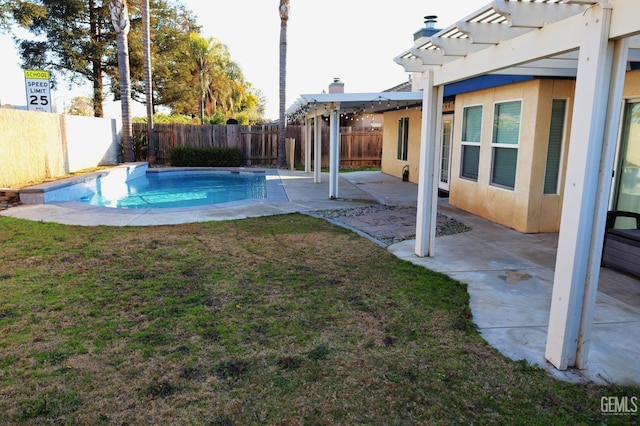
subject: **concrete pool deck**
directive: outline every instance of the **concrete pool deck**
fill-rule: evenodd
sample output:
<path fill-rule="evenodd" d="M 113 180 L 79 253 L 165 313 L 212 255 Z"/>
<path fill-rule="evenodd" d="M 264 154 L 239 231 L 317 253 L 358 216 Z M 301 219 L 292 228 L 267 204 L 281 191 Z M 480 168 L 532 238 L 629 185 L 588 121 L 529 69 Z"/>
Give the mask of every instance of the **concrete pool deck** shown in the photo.
<path fill-rule="evenodd" d="M 153 208 L 121 209 L 94 206 L 75 201 L 55 202 L 44 204 L 27 204 L 1 211 L 0 215 L 45 222 L 52 222 L 71 225 L 94 226 L 102 225 L 113 226 L 144 226 L 167 225 L 195 222 L 230 220 L 298 212 L 307 212 L 316 210 L 349 208 L 357 206 L 379 204 L 375 198 L 344 178 L 339 179 L 340 199 L 328 199 L 328 174 L 323 174 L 323 183 L 313 184 L 313 175 L 300 172 L 284 170 L 274 170 L 280 178 L 268 181 L 268 185 L 278 185 L 282 190 L 274 197 L 270 195 L 270 200 L 246 200 L 203 207 L 194 207 L 171 209 Z"/>
<path fill-rule="evenodd" d="M 640 385 L 640 280 L 602 267 L 590 349 L 588 369 L 560 372 L 545 361 L 544 355 L 558 234 L 522 234 L 450 206 L 447 199 L 440 199 L 439 212 L 471 227 L 472 231 L 436 238 L 436 257 L 420 258 L 413 254 L 414 239 L 390 245 L 389 250 L 398 257 L 429 269 L 444 273 L 467 284 L 473 318 L 482 336 L 503 354 L 514 360 L 524 360 L 540 366 L 556 377 L 569 381 Z M 328 199 L 328 175 L 323 174 L 323 183 L 314 184 L 312 175 L 294 171 L 278 170 L 280 181 L 288 201 L 269 203 L 264 202 L 173 212 L 143 212 L 90 207 L 80 203 L 19 206 L 0 211 L 0 215 L 41 221 L 83 225 L 151 225 L 235 219 L 287 213 L 349 208 L 382 204 L 397 206 L 416 207 L 417 185 L 377 172 L 360 172 L 340 174 L 339 200 Z M 378 226 L 384 218 L 377 214 L 375 218 L 361 217 L 362 226 Z M 405 220 L 400 221 L 391 213 L 386 221 L 391 228 L 394 224 L 406 229 Z M 412 215 L 407 208 L 407 219 Z"/>

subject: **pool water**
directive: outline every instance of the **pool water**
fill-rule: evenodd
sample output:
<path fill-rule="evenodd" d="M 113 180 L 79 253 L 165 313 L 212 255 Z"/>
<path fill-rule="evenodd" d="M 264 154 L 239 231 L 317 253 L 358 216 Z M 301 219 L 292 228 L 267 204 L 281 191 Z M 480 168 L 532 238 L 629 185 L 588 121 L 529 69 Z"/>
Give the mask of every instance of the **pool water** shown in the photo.
<path fill-rule="evenodd" d="M 195 172 L 184 172 L 182 173 L 166 173 L 148 174 L 124 182 L 120 181 L 110 182 L 106 179 L 97 178 L 94 195 L 82 197 L 80 201 L 97 206 L 119 208 L 171 208 L 204 206 L 250 199 L 265 199 L 267 195 L 266 179 L 264 175 L 222 172 L 199 173 Z"/>

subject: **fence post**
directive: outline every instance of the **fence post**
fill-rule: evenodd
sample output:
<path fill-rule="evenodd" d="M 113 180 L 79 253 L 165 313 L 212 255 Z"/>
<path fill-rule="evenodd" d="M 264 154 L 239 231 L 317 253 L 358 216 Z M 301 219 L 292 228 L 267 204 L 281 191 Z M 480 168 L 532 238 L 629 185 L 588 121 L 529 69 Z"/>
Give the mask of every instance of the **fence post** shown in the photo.
<path fill-rule="evenodd" d="M 285 142 L 287 143 L 285 144 L 286 150 L 286 157 L 288 165 L 290 170 L 293 171 L 295 167 L 295 144 L 296 140 L 293 138 L 286 138 Z"/>

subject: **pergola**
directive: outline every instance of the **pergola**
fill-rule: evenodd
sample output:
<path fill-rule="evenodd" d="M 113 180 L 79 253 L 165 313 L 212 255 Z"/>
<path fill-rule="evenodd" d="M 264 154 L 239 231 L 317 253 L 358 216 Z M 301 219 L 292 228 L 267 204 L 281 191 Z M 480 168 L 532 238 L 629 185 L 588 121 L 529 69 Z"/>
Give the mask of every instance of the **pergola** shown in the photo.
<path fill-rule="evenodd" d="M 368 113 L 374 114 L 392 110 L 416 107 L 422 104 L 423 92 L 380 92 L 378 93 L 327 93 L 302 95 L 287 111 L 287 116 L 294 120 L 300 120 L 304 122 L 306 131 L 305 144 L 305 172 L 309 173 L 311 169 L 311 159 L 312 119 L 315 124 L 314 147 L 314 183 L 321 183 L 321 126 L 317 124 L 322 121 L 324 117 L 329 117 L 330 127 L 330 143 L 329 198 L 338 198 L 338 177 L 340 161 L 340 114 Z"/>
<path fill-rule="evenodd" d="M 632 62 L 640 62 L 640 3 L 636 0 L 589 1 L 585 0 L 496 0 L 451 26 L 431 36 L 418 39 L 412 48 L 394 58 L 406 71 L 422 74 L 423 106 L 418 204 L 415 253 L 419 256 L 434 256 L 439 146 L 444 85 L 487 74 L 502 74 L 559 77 L 575 77 L 576 85 L 561 221 L 545 357 L 557 368 L 563 370 L 571 366 L 586 368 L 597 291 L 600 263 L 623 100 L 622 96 L 625 74 Z"/>

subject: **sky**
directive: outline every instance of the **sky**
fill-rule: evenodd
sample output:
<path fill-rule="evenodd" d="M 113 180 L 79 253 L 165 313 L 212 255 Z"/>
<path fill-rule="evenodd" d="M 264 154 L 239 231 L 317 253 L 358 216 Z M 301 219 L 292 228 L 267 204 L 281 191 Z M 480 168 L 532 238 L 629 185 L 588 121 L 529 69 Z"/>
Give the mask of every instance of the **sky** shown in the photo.
<path fill-rule="evenodd" d="M 400 0 L 390 1 L 376 0 L 291 0 L 290 17 L 287 30 L 287 80 L 286 103 L 288 108 L 301 94 L 320 93 L 327 90 L 334 78 L 340 78 L 345 86 L 345 92 L 379 92 L 407 81 L 410 76 L 392 59 L 413 46 L 413 33 L 422 28 L 425 15 L 438 15 L 437 28 L 445 28 L 489 3 L 489 0 Z M 181 0 L 196 15 L 204 36 L 217 38 L 228 47 L 232 58 L 242 69 L 246 80 L 263 93 L 267 101 L 265 117 L 273 119 L 278 118 L 279 86 L 279 52 L 280 20 L 278 12 L 279 0 Z M 0 104 L 25 105 L 24 77 L 16 50 L 10 37 L 3 34 L 0 38 L 0 54 L 3 62 L 0 74 Z M 90 87 L 76 87 L 71 90 L 64 83 L 51 94 L 55 105 L 67 104 L 75 96 L 90 96 Z M 118 105 L 105 105 L 105 115 L 119 115 Z M 144 107 L 139 106 L 133 114 L 144 115 Z"/>

